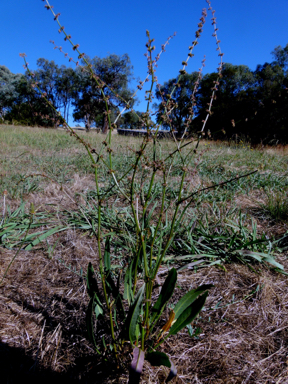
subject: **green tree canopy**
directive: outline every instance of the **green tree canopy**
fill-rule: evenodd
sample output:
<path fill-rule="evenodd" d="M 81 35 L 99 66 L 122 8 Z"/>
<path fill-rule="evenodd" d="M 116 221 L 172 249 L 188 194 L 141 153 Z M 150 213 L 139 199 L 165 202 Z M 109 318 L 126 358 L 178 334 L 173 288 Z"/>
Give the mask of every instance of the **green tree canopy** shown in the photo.
<path fill-rule="evenodd" d="M 288 68 L 288 42 L 285 47 L 279 46 L 275 47 L 273 51 L 271 53 L 274 58 L 276 63 L 283 69 L 287 72 Z"/>
<path fill-rule="evenodd" d="M 255 78 L 253 73 L 246 65 L 235 65 L 228 63 L 223 65 L 222 76 L 219 82 L 218 89 L 215 95 L 212 106 L 212 113 L 208 121 L 207 127 L 215 138 L 223 138 L 226 136 L 230 137 L 238 133 L 239 122 L 247 122 L 250 117 L 256 110 L 258 102 L 255 96 Z M 194 121 L 193 128 L 194 131 L 199 131 L 207 114 L 207 105 L 210 101 L 213 88 L 218 77 L 218 73 L 211 73 L 205 75 L 201 81 L 200 88 L 197 98 L 197 116 Z"/>
<path fill-rule="evenodd" d="M 13 74 L 6 66 L 0 65 L 0 115 L 1 119 L 4 119 L 6 114 L 12 109 L 13 105 L 19 96 L 18 90 L 17 89 L 19 81 L 24 77 L 20 74 Z"/>
<path fill-rule="evenodd" d="M 195 112 L 195 108 L 193 105 L 193 100 L 191 99 L 196 82 L 198 78 L 198 72 L 192 72 L 194 73 L 182 75 L 177 86 L 175 87 L 177 81 L 175 78 L 168 81 L 156 91 L 156 97 L 160 102 L 159 104 L 155 103 L 154 108 L 158 110 L 157 115 L 157 123 L 162 122 L 162 126 L 167 129 L 175 129 L 180 134 L 185 130 L 185 124 L 190 123 L 189 119 Z M 172 110 L 166 107 L 168 100 L 174 108 Z"/>
<path fill-rule="evenodd" d="M 84 122 L 86 128 L 88 131 L 93 124 L 100 124 L 104 133 L 108 128 L 108 123 L 105 104 L 101 90 L 102 89 L 104 96 L 108 102 L 109 108 L 114 115 L 118 109 L 126 105 L 125 101 L 130 103 L 131 108 L 134 103 L 132 96 L 133 92 L 128 87 L 129 81 L 131 80 L 133 67 L 131 66 L 129 56 L 126 54 L 121 56 L 111 55 L 105 58 L 96 57 L 92 58 L 86 57 L 96 78 L 100 83 L 100 88 L 89 72 L 83 67 L 77 69 L 77 90 L 74 94 L 74 99 L 73 104 L 75 109 L 73 116 L 76 121 Z"/>
<path fill-rule="evenodd" d="M 126 129 L 146 129 L 147 127 L 147 123 L 148 123 L 149 129 L 153 124 L 153 123 L 151 119 L 149 117 L 148 122 L 147 122 L 147 116 L 145 112 L 135 111 L 128 111 L 123 114 L 119 120 L 119 125 L 118 123 L 119 128 Z"/>

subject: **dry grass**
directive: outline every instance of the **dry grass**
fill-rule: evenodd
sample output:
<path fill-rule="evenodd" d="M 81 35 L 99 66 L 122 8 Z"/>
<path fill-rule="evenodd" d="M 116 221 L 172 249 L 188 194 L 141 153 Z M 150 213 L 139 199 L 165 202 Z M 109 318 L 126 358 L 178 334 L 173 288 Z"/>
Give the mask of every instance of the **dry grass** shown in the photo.
<path fill-rule="evenodd" d="M 85 271 L 90 260 L 97 268 L 97 247 L 93 238 L 71 229 L 48 238 L 49 245 L 58 242 L 51 259 L 44 243 L 30 252 L 20 251 L 0 289 L 0 361 L 1 383 L 14 384 L 27 380 L 31 383 L 45 382 L 64 383 L 128 383 L 127 370 L 115 367 L 110 362 L 106 364 L 94 351 L 92 346 L 87 340 L 85 313 L 88 302 L 85 281 L 62 264 L 59 259 L 79 271 L 82 267 Z M 201 327 L 198 337 L 190 337 L 186 329 L 163 344 L 163 350 L 171 356 L 178 370 L 178 376 L 173 383 L 214 384 L 226 383 L 239 384 L 288 384 L 288 277 L 261 266 L 259 274 L 252 272 L 246 265 L 234 264 L 225 265 L 226 271 L 215 267 L 205 268 L 196 271 L 184 270 L 179 273 L 178 287 L 173 298 L 175 300 L 188 290 L 204 283 L 211 283 L 215 286 L 209 294 L 205 309 L 193 324 L 194 328 Z M 61 185 L 45 180 L 41 181 L 41 190 L 16 198 L 8 194 L 6 201 L 12 210 L 19 206 L 21 199 L 34 203 L 37 209 L 57 214 L 59 210 L 68 209 L 72 211 L 78 209 L 74 199 L 81 203 L 81 194 L 94 188 L 92 172 L 76 172 L 73 162 L 68 173 L 69 180 Z M 286 222 L 273 222 L 259 213 L 257 202 L 265 202 L 263 191 L 256 187 L 249 194 L 237 193 L 227 204 L 235 204 L 256 219 L 258 232 L 276 236 L 284 233 L 288 230 Z M 39 151 L 43 151 L 37 143 L 19 144 L 16 129 L 14 140 L 6 140 L 2 159 L 12 161 L 20 150 L 26 153 L 10 168 L 0 169 L 0 176 L 7 172 L 12 174 L 23 160 L 27 161 L 27 167 L 32 170 L 35 165 L 29 156 L 39 156 Z M 242 160 L 237 165 L 237 148 L 224 148 L 219 142 L 216 148 L 215 165 L 222 156 L 234 156 L 233 162 L 226 161 L 224 168 L 241 170 Z M 164 383 L 167 373 L 164 368 L 153 368 L 146 362 L 142 383 Z M 0 278 L 16 252 L 0 247 Z M 286 162 L 286 148 L 280 150 L 260 148 L 260 152 L 265 150 L 274 162 Z M 120 138 L 114 147 L 129 156 L 128 146 L 138 145 L 134 138 Z M 75 157 L 83 152 L 73 145 L 60 152 L 59 156 Z M 193 185 L 206 185 L 207 180 L 192 172 Z M 277 255 L 277 260 L 288 271 L 287 254 Z M 128 349 L 123 356 L 123 365 L 132 358 Z M 56 142 L 57 132 L 47 131 Z M 160 279 L 165 279 L 165 267 L 161 270 Z M 90 140 L 102 140 L 101 136 L 93 135 Z M 45 149 L 47 157 L 56 153 L 54 149 L 49 152 Z M 29 130 L 20 129 L 22 133 L 29 134 Z M 35 171 L 42 171 L 42 162 L 39 166 Z"/>
<path fill-rule="evenodd" d="M 5 383 L 17 383 L 20 378 L 26 377 L 36 382 L 42 374 L 46 374 L 55 381 L 60 380 L 91 383 L 98 382 L 127 382 L 127 374 L 119 370 L 111 371 L 93 351 L 92 347 L 86 338 L 85 321 L 85 309 L 88 302 L 84 281 L 57 261 L 60 257 L 67 265 L 71 265 L 79 271 L 81 266 L 85 268 L 90 260 L 95 266 L 94 239 L 84 238 L 71 230 L 61 239 L 62 246 L 57 250 L 53 260 L 49 260 L 44 252 L 40 250 L 31 252 L 22 251 L 10 270 L 4 285 L 0 289 L 0 316 L 1 360 L 6 362 L 1 371 Z M 215 287 L 210 294 L 204 310 L 194 326 L 201 327 L 201 333 L 197 339 L 189 336 L 186 330 L 164 344 L 163 348 L 173 359 L 178 369 L 179 376 L 174 383 L 287 383 L 288 377 L 287 365 L 288 335 L 288 284 L 287 277 L 263 268 L 260 275 L 251 272 L 246 266 L 234 264 L 226 266 L 227 272 L 213 267 L 201 270 L 196 273 L 189 271 L 179 273 L 179 287 L 173 298 L 190 289 L 204 283 L 213 283 Z M 142 383 L 162 383 L 165 371 L 161 368 L 152 368 L 146 364 Z M 0 249 L 1 276 L 13 253 L 7 250 Z M 277 259 L 288 269 L 287 256 Z M 19 359 L 19 350 L 26 360 Z M 211 310 L 220 302 L 220 308 Z M 251 294 L 258 287 L 258 291 Z"/>

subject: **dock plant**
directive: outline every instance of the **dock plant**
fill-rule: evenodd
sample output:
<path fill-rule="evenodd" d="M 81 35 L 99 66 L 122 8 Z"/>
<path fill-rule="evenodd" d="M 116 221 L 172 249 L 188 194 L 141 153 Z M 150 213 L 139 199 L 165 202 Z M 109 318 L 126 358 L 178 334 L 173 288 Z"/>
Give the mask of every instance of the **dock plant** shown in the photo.
<path fill-rule="evenodd" d="M 148 73 L 144 80 L 140 81 L 132 98 L 123 101 L 126 107 L 113 119 L 108 96 L 103 92 L 103 88 L 108 86 L 103 80 L 95 75 L 87 58 L 60 22 L 60 14 L 55 12 L 49 1 L 45 0 L 45 8 L 51 11 L 59 28 L 59 32 L 72 47 L 78 58 L 76 64 L 93 79 L 105 105 L 105 117 L 109 127 L 107 135 L 96 149 L 81 134 L 72 129 L 66 121 L 46 98 L 45 93 L 41 95 L 54 110 L 60 123 L 86 150 L 95 178 L 95 193 L 89 203 L 94 205 L 97 216 L 93 222 L 87 217 L 87 222 L 96 239 L 98 260 L 89 264 L 86 277 L 87 291 L 89 299 L 86 315 L 87 333 L 97 353 L 107 359 L 109 353 L 116 361 L 118 366 L 122 365 L 125 349 L 133 353 L 130 363 L 130 383 L 139 383 L 145 358 L 153 366 L 165 366 L 171 369 L 166 381 L 170 381 L 177 373 L 176 367 L 170 357 L 158 348 L 168 339 L 190 324 L 203 308 L 209 291 L 213 286 L 209 284 L 196 287 L 185 294 L 176 303 L 173 297 L 177 281 L 177 271 L 174 267 L 166 270 L 166 276 L 162 286 L 160 281 L 163 274 L 163 263 L 174 242 L 177 231 L 183 221 L 188 210 L 193 204 L 198 193 L 191 184 L 200 157 L 199 142 L 205 134 L 206 123 L 212 111 L 212 104 L 219 86 L 223 64 L 223 55 L 218 37 L 215 14 L 210 1 L 206 0 L 208 10 L 204 8 L 196 30 L 195 37 L 188 49 L 187 58 L 183 61 L 171 93 L 161 104 L 161 120 L 155 123 L 151 113 L 154 92 L 157 88 L 161 95 L 161 87 L 158 83 L 156 72 L 157 64 L 169 41 L 173 36 L 169 37 L 156 56 L 154 41 L 147 30 L 146 56 L 148 67 Z M 219 60 L 218 77 L 211 91 L 211 98 L 207 102 L 207 114 L 200 132 L 194 138 L 188 135 L 196 104 L 195 96 L 201 81 L 204 59 L 198 75 L 190 101 L 190 115 L 184 122 L 183 133 L 175 132 L 171 122 L 171 115 L 176 105 L 172 96 L 179 86 L 198 43 L 209 11 L 212 15 L 213 37 L 215 38 Z M 113 150 L 113 141 L 117 137 L 112 134 L 117 126 L 117 121 L 125 111 L 133 111 L 133 99 L 143 88 L 147 88 L 145 95 L 147 103 L 146 112 L 138 117 L 145 133 L 138 149 L 130 148 L 130 165 L 122 171 L 115 171 L 115 158 Z M 107 230 L 105 219 L 113 201 L 112 192 L 116 193 L 117 201 L 121 203 L 122 214 L 117 216 L 122 220 L 120 227 Z M 169 153 L 163 153 L 158 133 L 163 122 L 170 125 L 171 144 Z M 118 256 L 116 237 L 118 231 L 124 231 L 130 251 L 121 255 L 120 263 L 114 263 Z M 176 171 L 178 179 L 177 192 L 173 199 L 168 198 L 171 179 Z M 24 54 L 22 54 L 27 70 L 33 79 L 33 73 L 29 68 Z M 104 175 L 108 180 L 104 187 L 101 181 Z M 34 84 L 35 92 L 41 92 L 36 83 Z M 230 181 L 236 180 L 247 175 L 240 175 Z M 111 93 L 118 98 L 114 90 L 110 89 Z M 203 189 L 213 189 L 217 184 Z M 133 231 L 128 230 L 132 225 Z"/>

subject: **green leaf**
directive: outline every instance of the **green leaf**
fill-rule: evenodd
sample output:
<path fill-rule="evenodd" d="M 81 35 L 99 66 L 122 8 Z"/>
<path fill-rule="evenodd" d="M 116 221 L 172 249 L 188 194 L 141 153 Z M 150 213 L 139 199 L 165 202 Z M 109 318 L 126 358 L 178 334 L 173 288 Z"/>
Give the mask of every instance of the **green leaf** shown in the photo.
<path fill-rule="evenodd" d="M 188 307 L 184 310 L 170 329 L 169 335 L 174 335 L 176 334 L 187 325 L 193 321 L 193 320 L 199 313 L 203 307 L 205 303 L 208 294 L 207 290 L 205 293 L 196 300 Z"/>
<path fill-rule="evenodd" d="M 152 366 L 160 366 L 162 365 L 167 367 L 170 368 L 170 372 L 166 380 L 166 384 L 168 382 L 177 375 L 177 371 L 173 362 L 165 353 L 161 352 L 151 352 L 146 355 L 145 358 Z"/>
<path fill-rule="evenodd" d="M 282 266 L 280 263 L 276 262 L 273 256 L 269 255 L 267 255 L 267 256 L 263 258 L 263 261 L 268 263 L 274 266 L 279 269 L 284 270 L 283 264 Z"/>
<path fill-rule="evenodd" d="M 134 307 L 131 318 L 131 321 L 129 325 L 129 339 L 131 343 L 131 345 L 136 338 L 136 327 L 139 319 L 139 315 L 141 310 L 141 305 L 143 300 L 145 285 L 144 283 L 143 285 L 140 289 L 135 298 L 135 306 L 133 305 Z M 138 294 L 139 292 L 139 296 Z"/>
<path fill-rule="evenodd" d="M 194 329 L 191 324 L 189 324 L 185 327 L 187 327 L 188 331 L 190 337 L 194 337 L 198 336 L 201 332 L 202 331 L 200 327 L 198 327 Z"/>
<path fill-rule="evenodd" d="M 96 277 L 95 279 L 94 269 L 91 263 L 92 262 L 89 262 L 86 279 L 87 288 L 87 292 L 90 298 L 94 298 L 95 293 L 98 293 L 98 287 Z"/>
<path fill-rule="evenodd" d="M 124 336 L 125 338 L 130 340 L 130 341 L 132 345 L 136 338 L 136 326 L 138 321 L 144 294 L 145 285 L 144 283 L 137 293 L 131 306 L 130 306 L 128 314 L 125 323 L 124 330 L 123 328 Z"/>
<path fill-rule="evenodd" d="M 93 311 L 94 303 L 95 296 L 90 299 L 86 313 L 86 324 L 88 336 L 89 339 L 93 344 L 97 352 L 100 353 L 99 349 L 98 349 L 94 335 L 93 315 Z"/>
<path fill-rule="evenodd" d="M 161 352 L 153 352 L 146 354 L 145 359 L 146 360 L 153 366 L 161 366 L 161 365 L 165 366 L 169 368 L 171 367 L 171 363 L 169 358 L 165 353 Z"/>
<path fill-rule="evenodd" d="M 110 237 L 107 237 L 105 243 L 104 261 L 105 268 L 105 272 L 109 272 L 111 269 L 111 263 L 110 246 Z"/>
<path fill-rule="evenodd" d="M 95 301 L 94 299 L 95 306 L 94 311 L 96 316 L 96 320 L 100 315 L 103 315 L 103 307 L 101 302 L 98 297 L 96 293 L 95 294 Z"/>
<path fill-rule="evenodd" d="M 153 315 L 150 324 L 152 324 L 156 318 L 157 319 L 158 319 L 172 295 L 177 281 L 177 272 L 175 268 L 172 268 L 169 272 L 169 273 L 165 280 L 158 298 L 155 304 L 152 309 L 152 313 Z"/>
<path fill-rule="evenodd" d="M 111 272 L 108 272 L 108 275 L 106 276 L 105 283 L 107 288 L 107 292 L 113 296 L 115 300 L 115 303 L 117 307 L 121 320 L 124 320 L 125 316 L 125 312 L 122 299 L 122 296 L 119 290 L 119 286 L 116 286 L 114 281 L 111 275 Z"/>
<path fill-rule="evenodd" d="M 189 263 L 179 268 L 178 267 L 178 271 L 180 271 L 187 268 L 188 269 L 192 269 L 196 266 L 202 264 L 206 262 L 206 260 L 202 259 L 200 259 L 200 260 Z"/>
<path fill-rule="evenodd" d="M 124 280 L 124 294 L 123 296 L 126 301 L 127 299 L 129 306 L 132 301 L 133 296 L 132 287 L 132 262 L 127 269 L 126 272 Z"/>
<path fill-rule="evenodd" d="M 178 319 L 182 312 L 188 307 L 196 300 L 198 296 L 202 294 L 206 291 L 214 286 L 210 284 L 206 285 L 204 285 L 200 286 L 195 289 L 190 291 L 183 296 L 176 305 L 174 309 L 175 315 L 175 319 Z"/>
<path fill-rule="evenodd" d="M 0 231 L 0 237 L 4 235 L 6 233 L 8 233 L 12 231 L 17 225 L 17 223 L 11 223 L 13 224 L 5 225 L 5 227 L 1 226 L 0 228 L 1 230 L 4 229 L 1 233 Z"/>
<path fill-rule="evenodd" d="M 284 268 L 282 265 L 275 261 L 274 257 L 271 255 L 263 253 L 255 252 L 247 250 L 238 251 L 239 254 L 245 256 L 251 257 L 255 259 L 260 262 L 266 262 L 278 268 L 283 270 Z"/>

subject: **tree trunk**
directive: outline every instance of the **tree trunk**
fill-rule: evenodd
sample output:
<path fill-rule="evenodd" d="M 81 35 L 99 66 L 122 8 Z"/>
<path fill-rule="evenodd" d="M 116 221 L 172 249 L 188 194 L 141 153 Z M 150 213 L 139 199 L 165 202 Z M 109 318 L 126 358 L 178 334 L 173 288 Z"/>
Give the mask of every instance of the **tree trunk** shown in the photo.
<path fill-rule="evenodd" d="M 85 126 L 86 132 L 90 132 L 91 128 L 90 116 L 89 115 L 85 115 Z"/>
<path fill-rule="evenodd" d="M 108 117 L 106 115 L 104 118 L 104 123 L 102 128 L 102 132 L 103 134 L 107 134 L 109 127 L 108 121 Z"/>

